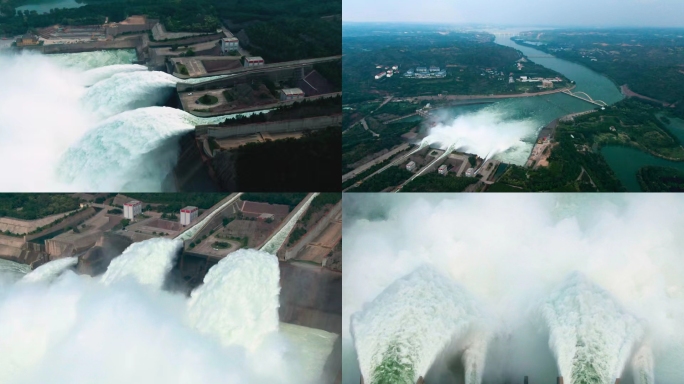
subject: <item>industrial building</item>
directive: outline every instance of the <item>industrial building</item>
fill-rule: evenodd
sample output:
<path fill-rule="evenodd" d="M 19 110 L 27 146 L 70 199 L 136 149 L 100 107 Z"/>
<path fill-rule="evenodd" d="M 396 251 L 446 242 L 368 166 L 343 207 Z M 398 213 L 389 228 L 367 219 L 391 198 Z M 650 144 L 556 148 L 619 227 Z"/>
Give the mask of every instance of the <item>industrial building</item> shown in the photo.
<path fill-rule="evenodd" d="M 415 71 L 417 73 L 427 73 L 428 71 L 429 70 L 425 67 L 417 67 Z"/>
<path fill-rule="evenodd" d="M 377 80 L 385 76 L 387 74 L 384 72 L 382 72 L 380 73 L 376 75 L 375 74 L 375 79 Z"/>
<path fill-rule="evenodd" d="M 181 225 L 185 226 L 190 224 L 192 221 L 198 217 L 198 207 L 188 206 L 180 210 L 180 221 Z"/>
<path fill-rule="evenodd" d="M 436 66 L 430 66 L 429 68 L 429 72 L 439 72 L 440 70 L 440 68 Z"/>
<path fill-rule="evenodd" d="M 140 201 L 134 200 L 124 204 L 124 218 L 131 220 L 133 220 L 135 216 L 136 216 L 142 213 L 142 204 Z"/>
<path fill-rule="evenodd" d="M 237 51 L 239 48 L 239 40 L 235 37 L 226 37 L 228 38 L 223 38 L 221 41 L 221 52 L 224 54 L 228 53 L 231 51 Z"/>
<path fill-rule="evenodd" d="M 301 89 L 297 88 L 288 88 L 286 89 L 282 89 L 280 92 L 280 99 L 281 101 L 285 101 L 303 99 L 305 96 L 304 92 Z"/>
<path fill-rule="evenodd" d="M 38 45 L 39 41 L 38 37 L 32 34 L 28 34 L 28 33 L 17 39 L 16 43 L 17 47 Z"/>
<path fill-rule="evenodd" d="M 255 57 L 246 57 L 244 60 L 244 67 L 252 67 L 257 66 L 264 65 L 264 60 L 263 58 L 258 56 L 253 56 Z"/>
<path fill-rule="evenodd" d="M 441 175 L 445 175 L 449 172 L 447 170 L 447 166 L 445 163 L 438 168 L 438 173 Z"/>
<path fill-rule="evenodd" d="M 406 168 L 408 171 L 414 171 L 416 168 L 416 163 L 414 161 L 409 161 L 411 162 L 407 163 Z"/>

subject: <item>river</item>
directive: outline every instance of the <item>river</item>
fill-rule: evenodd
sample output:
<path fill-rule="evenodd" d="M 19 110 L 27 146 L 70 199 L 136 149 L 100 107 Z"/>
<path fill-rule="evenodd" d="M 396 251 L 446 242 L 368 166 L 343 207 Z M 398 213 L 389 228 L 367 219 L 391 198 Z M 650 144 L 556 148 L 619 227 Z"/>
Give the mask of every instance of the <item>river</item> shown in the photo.
<path fill-rule="evenodd" d="M 50 9 L 73 8 L 77 8 L 85 5 L 83 2 L 79 3 L 75 0 L 33 0 L 27 4 L 16 8 L 17 11 L 35 11 L 40 14 L 43 13 L 49 13 Z"/>

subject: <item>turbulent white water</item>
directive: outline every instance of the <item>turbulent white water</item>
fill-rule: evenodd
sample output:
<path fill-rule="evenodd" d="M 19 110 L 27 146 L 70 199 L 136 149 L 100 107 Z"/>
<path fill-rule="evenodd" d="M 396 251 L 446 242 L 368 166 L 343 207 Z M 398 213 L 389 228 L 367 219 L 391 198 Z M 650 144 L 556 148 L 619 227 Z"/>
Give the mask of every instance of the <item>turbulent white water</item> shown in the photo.
<path fill-rule="evenodd" d="M 484 159 L 495 158 L 512 164 L 524 165 L 531 150 L 537 129 L 536 123 L 526 120 L 510 120 L 501 112 L 488 107 L 476 112 L 460 115 L 452 120 L 450 124 L 440 124 L 429 129 L 429 134 L 424 140 L 433 147 L 444 149 L 452 145 L 459 151 L 474 154 Z"/>
<path fill-rule="evenodd" d="M 320 193 L 312 193 L 304 202 L 300 210 L 291 217 L 279 230 L 276 234 L 274 234 L 268 242 L 261 247 L 261 250 L 265 252 L 275 254 L 281 247 L 293 229 L 299 219 L 306 211 L 313 200 Z"/>
<path fill-rule="evenodd" d="M 13 164 L 0 181 L 0 191 L 117 191 L 156 192 L 170 187 L 164 183 L 177 160 L 177 137 L 198 125 L 214 123 L 236 115 L 202 119 L 176 109 L 159 107 L 172 94 L 179 79 L 162 72 L 149 71 L 143 66 L 130 64 L 135 58 L 135 51 L 105 51 L 97 52 L 45 56 L 31 53 L 12 55 L 0 54 L 0 66 L 4 67 L 0 75 L 0 161 Z"/>
<path fill-rule="evenodd" d="M 636 318 L 627 312 L 605 291 L 579 274 L 572 274 L 551 296 L 543 307 L 542 312 L 550 331 L 550 346 L 556 356 L 560 373 L 569 384 L 613 384 L 621 375 L 633 350 L 644 334 L 642 326 Z"/>
<path fill-rule="evenodd" d="M 0 381 L 4 384 L 51 383 L 59 384 L 120 383 L 183 384 L 227 383 L 286 384 L 318 384 L 323 367 L 337 335 L 285 324 L 283 332 L 278 327 L 279 266 L 276 257 L 256 250 L 238 250 L 209 270 L 203 285 L 194 291 L 190 299 L 159 289 L 178 251 L 179 240 L 153 239 L 134 244 L 112 262 L 101 280 L 79 275 L 65 269 L 66 259 L 53 261 L 32 272 L 34 276 L 0 290 Z M 23 269 L 0 261 L 0 283 L 10 270 Z"/>
<path fill-rule="evenodd" d="M 75 266 L 79 259 L 75 257 L 66 257 L 49 262 L 37 268 L 26 275 L 22 278 L 22 282 L 26 283 L 49 282 L 53 280 L 66 270 Z"/>
<path fill-rule="evenodd" d="M 354 314 L 351 319 L 351 329 L 362 373 L 367 383 L 375 384 L 394 383 L 413 384 L 420 376 L 424 376 L 435 359 L 451 343 L 458 343 L 460 349 L 465 351 L 466 384 L 480 384 L 487 346 L 485 333 L 476 329 L 484 325 L 481 312 L 473 297 L 464 289 L 429 266 L 423 266 L 389 286 L 360 312 Z M 468 342 L 468 335 L 477 334 L 476 343 Z"/>
<path fill-rule="evenodd" d="M 204 279 L 204 284 L 192 292 L 189 304 L 189 318 L 192 325 L 201 332 L 217 336 L 224 345 L 238 344 L 252 350 L 257 349 L 267 335 L 278 330 L 279 284 L 280 279 L 278 261 L 276 257 L 264 252 L 246 249 L 234 252 L 210 269 Z"/>
<path fill-rule="evenodd" d="M 154 238 L 145 241 L 131 244 L 120 256 L 112 260 L 107 270 L 101 279 L 101 282 L 106 285 L 118 283 L 127 279 L 135 279 L 139 284 L 150 286 L 157 289 L 162 289 L 166 277 L 172 268 L 177 256 L 183 245 L 182 241 L 163 238 Z"/>
<path fill-rule="evenodd" d="M 626 384 L 678 384 L 684 382 L 684 264 L 683 257 L 684 198 L 678 195 L 547 195 L 449 196 L 437 194 L 413 194 L 409 196 L 377 196 L 367 194 L 345 196 L 344 239 L 343 256 L 345 264 L 343 286 L 344 384 L 357 384 L 359 366 L 364 375 L 373 357 L 367 353 L 363 355 L 352 342 L 350 314 L 361 312 L 374 304 L 387 288 L 423 264 L 430 264 L 476 296 L 489 315 L 493 329 L 483 373 L 483 382 L 521 382 L 524 375 L 530 376 L 530 382 L 552 382 L 562 373 L 566 384 L 583 382 L 613 384 L 617 376 Z M 388 312 L 380 324 L 394 323 L 393 313 Z M 461 372 L 440 373 L 444 377 L 462 377 Z M 434 368 L 450 370 L 451 366 L 442 365 Z"/>

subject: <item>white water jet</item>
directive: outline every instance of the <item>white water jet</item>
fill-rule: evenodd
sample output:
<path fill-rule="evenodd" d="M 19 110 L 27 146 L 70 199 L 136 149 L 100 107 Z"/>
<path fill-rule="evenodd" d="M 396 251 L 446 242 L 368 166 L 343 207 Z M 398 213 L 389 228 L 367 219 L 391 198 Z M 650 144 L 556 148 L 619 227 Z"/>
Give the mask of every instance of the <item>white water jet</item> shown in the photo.
<path fill-rule="evenodd" d="M 525 120 L 508 120 L 502 112 L 494 110 L 490 107 L 477 112 L 460 115 L 445 124 L 441 123 L 429 129 L 429 135 L 423 140 L 432 146 L 445 149 L 453 144 L 458 151 L 474 154 L 486 160 L 492 157 L 496 157 L 511 163 L 523 165 L 530 153 L 532 145 L 528 140 L 533 139 L 538 128 L 533 121 Z"/>
<path fill-rule="evenodd" d="M 5 171 L 0 182 L 0 191 L 92 191 L 116 191 L 157 192 L 175 188 L 167 179 L 177 161 L 178 137 L 198 125 L 216 123 L 239 115 L 230 115 L 211 118 L 198 118 L 174 108 L 157 108 L 173 93 L 178 82 L 193 83 L 210 80 L 216 77 L 183 81 L 163 72 L 146 70 L 145 66 L 130 64 L 135 58 L 135 51 L 103 51 L 74 54 L 50 55 L 23 53 L 14 55 L 0 54 L 0 82 L 2 89 L 0 96 L 0 161 L 14 165 Z M 259 111 L 240 115 L 248 116 Z"/>
<path fill-rule="evenodd" d="M 53 280 L 66 270 L 75 266 L 78 261 L 78 257 L 66 257 L 51 261 L 35 269 L 23 277 L 21 281 L 24 283 L 49 282 Z"/>
<path fill-rule="evenodd" d="M 242 249 L 230 254 L 209 270 L 202 285 L 192 292 L 188 305 L 189 309 L 189 320 L 193 327 L 203 333 L 218 337 L 224 345 L 238 344 L 250 350 L 257 349 L 268 335 L 278 330 L 279 285 L 280 275 L 277 257 L 264 252 L 248 249 Z"/>
<path fill-rule="evenodd" d="M 635 317 L 628 313 L 605 291 L 580 274 L 572 274 L 543 306 L 542 312 L 550 331 L 549 345 L 556 356 L 560 373 L 569 384 L 613 384 L 616 378 L 620 377 L 636 343 L 643 337 L 644 331 L 642 325 Z"/>
<path fill-rule="evenodd" d="M 121 255 L 113 259 L 100 281 L 106 285 L 122 282 L 128 279 L 133 279 L 142 285 L 146 285 L 159 290 L 163 287 L 166 277 L 171 270 L 178 254 L 183 245 L 181 241 L 162 238 L 154 238 L 142 242 L 134 243 L 127 248 Z"/>
<path fill-rule="evenodd" d="M 261 247 L 261 250 L 268 253 L 275 254 L 280 249 L 299 219 L 306 211 L 312 202 L 320 193 L 312 193 L 303 203 L 299 211 L 294 214 L 268 241 L 268 242 Z"/>
<path fill-rule="evenodd" d="M 487 333 L 478 328 L 483 326 L 483 316 L 474 298 L 464 289 L 429 266 L 423 266 L 406 276 L 394 282 L 362 310 L 351 316 L 351 331 L 358 356 L 361 372 L 367 383 L 374 384 L 395 383 L 414 384 L 420 375 L 424 377 L 429 368 L 450 343 L 456 343 L 464 353 L 463 359 L 466 372 L 466 384 L 477 384 L 481 382 L 487 345 Z"/>
<path fill-rule="evenodd" d="M 530 375 L 530 382 L 554 382 L 561 366 L 573 368 L 574 356 L 586 356 L 587 346 L 596 346 L 589 355 L 589 362 L 595 363 L 610 384 L 622 375 L 622 382 L 676 384 L 684 382 L 684 286 L 683 238 L 680 233 L 684 223 L 684 200 L 680 195 L 637 196 L 557 194 L 549 195 L 450 196 L 435 194 L 377 196 L 371 195 L 345 195 L 344 239 L 343 256 L 345 264 L 343 286 L 344 384 L 358 384 L 358 363 L 352 342 L 350 314 L 358 312 L 371 303 L 390 285 L 423 263 L 431 264 L 478 297 L 492 315 L 494 328 L 484 372 L 484 382 L 520 382 L 524 375 Z M 557 347 L 561 357 L 557 359 L 549 344 L 549 330 L 538 309 L 556 294 Z M 577 271 L 589 281 L 586 292 L 576 289 L 576 301 L 555 292 L 573 271 Z M 583 347 L 577 348 L 576 337 L 582 337 Z M 570 384 L 571 377 L 564 374 L 566 384 Z M 640 347 L 649 349 L 649 353 L 640 352 Z"/>

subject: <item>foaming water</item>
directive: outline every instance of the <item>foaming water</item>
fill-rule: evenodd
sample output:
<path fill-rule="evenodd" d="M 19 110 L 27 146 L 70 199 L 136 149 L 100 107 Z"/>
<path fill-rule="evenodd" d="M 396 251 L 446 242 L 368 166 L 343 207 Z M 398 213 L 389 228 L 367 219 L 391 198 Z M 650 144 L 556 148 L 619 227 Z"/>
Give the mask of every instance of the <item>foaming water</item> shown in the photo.
<path fill-rule="evenodd" d="M 182 247 L 182 241 L 162 238 L 155 238 L 141 242 L 132 244 L 118 257 L 112 260 L 107 270 L 100 280 L 103 284 L 108 285 L 131 279 L 135 279 L 139 284 L 150 286 L 157 289 L 161 289 L 164 284 L 167 275 L 173 267 L 173 263 Z"/>
<path fill-rule="evenodd" d="M 26 283 L 45 282 L 49 282 L 53 280 L 66 270 L 73 267 L 77 264 L 78 260 L 76 257 L 66 257 L 49 262 L 37 268 L 26 275 L 22 278 L 22 282 Z"/>
<path fill-rule="evenodd" d="M 535 135 L 539 128 L 538 124 L 532 120 L 522 120 L 510 119 L 494 107 L 487 107 L 476 112 L 459 115 L 446 124 L 439 124 L 429 130 L 428 136 L 424 139 L 429 145 L 443 149 L 453 146 L 458 151 L 475 154 L 484 159 L 488 159 L 493 157 L 508 163 L 524 165 L 531 150 L 535 139 Z"/>
<path fill-rule="evenodd" d="M 613 384 L 621 375 L 634 348 L 642 338 L 644 331 L 640 323 L 635 317 L 628 313 L 605 291 L 579 274 L 572 274 L 561 287 L 553 293 L 542 309 L 543 316 L 550 330 L 550 338 L 549 343 L 557 359 L 560 374 L 569 384 Z M 644 360 L 637 357 L 638 362 Z"/>
<path fill-rule="evenodd" d="M 360 312 L 354 314 L 351 319 L 351 329 L 363 377 L 372 384 L 392 383 L 413 384 L 420 376 L 424 376 L 437 357 L 451 343 L 460 344 L 460 349 L 465 351 L 463 358 L 466 374 L 466 384 L 477 384 L 481 382 L 488 337 L 486 332 L 476 330 L 478 326 L 484 326 L 482 315 L 474 298 L 464 289 L 429 266 L 423 266 L 389 286 Z M 468 335 L 476 334 L 477 343 L 467 343 Z"/>
<path fill-rule="evenodd" d="M 12 55 L 0 54 L 0 64 L 4 69 L 0 74 L 3 90 L 0 94 L 0 160 L 15 165 L 4 173 L 0 185 L 0 191 L 121 191 L 154 192 L 176 188 L 166 181 L 177 160 L 178 136 L 193 129 L 197 124 L 212 124 L 238 115 L 231 115 L 202 119 L 172 108 L 159 108 L 173 93 L 176 85 L 180 80 L 163 72 L 149 71 L 144 66 L 131 64 L 135 59 L 135 51 L 118 50 L 58 55 L 43 55 L 28 53 Z M 208 81 L 213 78 L 209 78 L 184 82 Z"/>
<path fill-rule="evenodd" d="M 280 333 L 278 323 L 279 269 L 276 257 L 256 250 L 240 250 L 225 258 L 210 270 L 203 285 L 196 289 L 189 298 L 160 289 L 180 248 L 181 240 L 151 239 L 132 245 L 111 263 L 102 279 L 79 276 L 64 268 L 69 260 L 63 259 L 51 262 L 32 272 L 33 276 L 0 292 L 0 346 L 3 356 L 0 360 L 0 382 L 5 384 L 46 383 L 67 384 L 105 383 L 200 384 L 208 383 L 305 384 L 319 383 L 325 361 L 337 336 L 301 327 L 284 325 L 285 331 Z M 0 261 L 0 277 L 10 268 Z M 34 278 L 38 275 L 51 278 Z"/>
<path fill-rule="evenodd" d="M 492 197 L 415 194 L 411 196 L 387 196 L 357 195 L 345 197 L 344 277 L 343 290 L 345 384 L 358 383 L 355 364 L 365 373 L 372 355 L 362 355 L 349 328 L 356 327 L 349 314 L 362 312 L 373 306 L 386 289 L 422 264 L 430 264 L 475 296 L 490 316 L 493 337 L 488 347 L 483 374 L 483 382 L 520 382 L 526 374 L 532 382 L 553 382 L 556 376 L 563 375 L 566 383 L 613 383 L 619 376 L 623 383 L 678 384 L 684 381 L 684 296 L 682 251 L 684 243 L 679 231 L 684 225 L 684 199 L 677 195 L 640 196 L 502 195 Z M 392 324 L 392 316 L 388 314 L 384 324 Z M 463 373 L 449 372 L 461 378 Z"/>
<path fill-rule="evenodd" d="M 204 284 L 192 292 L 189 304 L 189 319 L 192 325 L 201 332 L 217 336 L 224 345 L 238 344 L 252 350 L 257 349 L 261 344 L 266 336 L 278 330 L 279 284 L 279 270 L 277 258 L 270 254 L 255 250 L 238 250 L 222 260 L 209 270 L 204 279 Z"/>
<path fill-rule="evenodd" d="M 306 211 L 311 203 L 320 193 L 313 193 L 305 200 L 301 207 L 281 228 L 276 234 L 274 234 L 268 242 L 262 246 L 261 250 L 265 252 L 275 254 L 280 249 L 299 219 Z"/>

